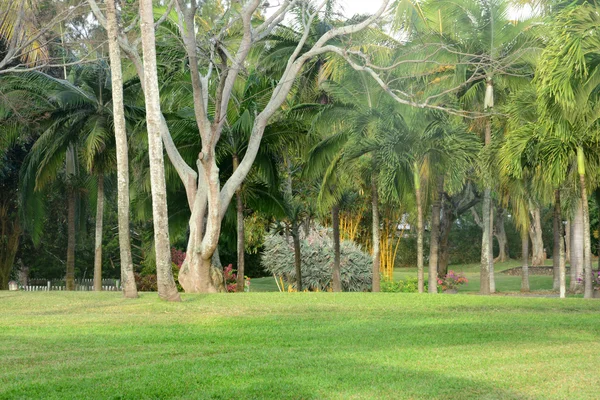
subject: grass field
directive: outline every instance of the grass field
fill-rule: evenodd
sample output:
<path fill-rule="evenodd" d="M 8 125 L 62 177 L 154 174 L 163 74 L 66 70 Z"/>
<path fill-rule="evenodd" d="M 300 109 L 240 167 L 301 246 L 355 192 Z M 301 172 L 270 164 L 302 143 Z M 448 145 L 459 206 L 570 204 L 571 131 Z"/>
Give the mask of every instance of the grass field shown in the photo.
<path fill-rule="evenodd" d="M 502 274 L 501 271 L 521 266 L 521 262 L 516 260 L 509 261 L 495 264 L 495 271 L 496 285 L 498 292 L 505 293 L 516 292 L 520 291 L 521 283 L 521 277 Z M 448 268 L 458 272 L 464 272 L 469 281 L 469 283 L 459 288 L 459 292 L 466 293 L 475 293 L 479 292 L 480 280 L 479 282 L 480 265 L 478 264 L 468 264 L 452 265 Z M 553 280 L 551 276 L 530 275 L 530 286 L 532 291 L 545 291 L 552 290 Z M 270 277 L 262 278 L 252 279 L 251 290 L 259 292 L 267 292 L 278 291 L 274 278 Z M 394 275 L 394 280 L 403 280 L 407 278 L 417 278 L 417 268 L 400 268 L 395 270 Z M 552 260 L 547 260 L 546 265 L 552 265 Z M 567 286 L 569 282 L 569 278 L 567 275 Z M 425 273 L 425 280 L 429 275 Z M 427 265 L 425 269 L 427 272 Z"/>
<path fill-rule="evenodd" d="M 347 399 L 351 398 L 468 399 L 598 399 L 600 383 L 600 300 L 497 297 L 370 293 L 262 293 L 199 295 L 184 295 L 182 303 L 172 304 L 159 301 L 154 293 L 144 293 L 139 300 L 125 300 L 115 293 L 72 292 L 0 292 L 0 399 L 27 398 L 64 399 L 75 398 L 202 398 Z"/>

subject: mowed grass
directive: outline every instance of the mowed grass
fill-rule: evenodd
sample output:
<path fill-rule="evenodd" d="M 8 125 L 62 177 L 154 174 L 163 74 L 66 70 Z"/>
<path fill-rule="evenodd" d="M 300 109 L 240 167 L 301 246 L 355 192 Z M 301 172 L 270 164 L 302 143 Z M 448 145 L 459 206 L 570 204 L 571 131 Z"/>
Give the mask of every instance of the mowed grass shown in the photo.
<path fill-rule="evenodd" d="M 202 295 L 184 295 L 182 303 L 162 303 L 155 293 L 145 293 L 137 300 L 123 300 L 118 293 L 72 292 L 0 292 L 0 398 L 89 399 L 192 398 L 237 399 L 241 398 L 306 399 L 597 399 L 600 385 L 600 300 L 371 293 L 257 293 Z"/>

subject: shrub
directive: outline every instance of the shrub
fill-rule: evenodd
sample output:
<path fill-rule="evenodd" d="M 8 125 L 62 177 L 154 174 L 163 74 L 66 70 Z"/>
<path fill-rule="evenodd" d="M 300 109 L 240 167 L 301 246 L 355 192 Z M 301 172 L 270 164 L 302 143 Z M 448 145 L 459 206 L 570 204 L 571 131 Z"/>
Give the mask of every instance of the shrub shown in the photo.
<path fill-rule="evenodd" d="M 468 279 L 461 273 L 456 273 L 451 269 L 444 278 L 438 278 L 438 286 L 439 284 L 442 290 L 448 290 L 457 289 L 460 285 L 468 283 Z"/>
<path fill-rule="evenodd" d="M 381 284 L 381 292 L 404 293 L 418 293 L 418 278 L 408 278 L 404 280 L 395 281 L 387 279 L 382 279 Z M 428 289 L 428 283 L 426 279 L 424 282 L 424 291 L 426 292 Z"/>
<path fill-rule="evenodd" d="M 135 273 L 134 275 L 136 283 L 137 289 L 138 291 L 147 292 L 153 292 L 157 291 L 157 276 L 154 274 L 142 275 L 139 273 Z"/>
<path fill-rule="evenodd" d="M 308 237 L 301 237 L 302 282 L 304 288 L 309 290 L 330 291 L 334 256 L 333 241 L 329 231 L 322 227 L 316 227 L 310 231 Z M 350 241 L 342 240 L 340 246 L 340 266 L 342 286 L 342 290 L 357 292 L 370 290 L 372 281 L 371 270 L 372 263 L 370 255 L 366 253 L 357 245 Z M 278 233 L 268 235 L 265 239 L 264 252 L 262 260 L 264 268 L 272 274 L 282 278 L 287 284 L 295 287 L 296 275 L 295 271 L 293 241 Z"/>

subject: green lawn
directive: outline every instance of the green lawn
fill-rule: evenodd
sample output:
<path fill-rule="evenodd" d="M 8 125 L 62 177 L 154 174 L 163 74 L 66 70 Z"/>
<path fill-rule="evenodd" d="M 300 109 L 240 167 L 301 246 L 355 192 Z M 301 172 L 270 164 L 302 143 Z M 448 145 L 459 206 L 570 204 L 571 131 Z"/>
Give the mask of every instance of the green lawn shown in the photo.
<path fill-rule="evenodd" d="M 513 260 L 495 264 L 495 273 L 497 291 L 500 293 L 519 292 L 521 287 L 521 277 L 502 274 L 501 271 L 521 266 L 521 261 Z M 449 268 L 457 272 L 464 272 L 470 283 L 459 288 L 459 292 L 468 293 L 475 293 L 479 292 L 479 276 L 480 266 L 477 262 L 473 264 L 450 265 Z M 274 278 L 270 277 L 251 279 L 251 291 L 264 292 L 269 292 L 278 291 Z M 552 290 L 553 280 L 551 276 L 530 275 L 530 287 L 532 291 L 547 291 Z M 397 268 L 394 273 L 394 280 L 403 280 L 407 278 L 417 278 L 417 268 Z M 552 260 L 547 260 L 546 265 L 552 265 Z M 567 275 L 567 287 L 570 279 Z M 429 275 L 425 273 L 425 280 Z M 427 272 L 427 265 L 425 269 Z"/>
<path fill-rule="evenodd" d="M 74 398 L 203 398 L 346 399 L 351 398 L 468 399 L 597 399 L 600 385 L 600 301 L 594 300 L 371 293 L 256 293 L 204 295 L 183 295 L 184 303 L 172 304 L 159 301 L 154 293 L 144 293 L 139 300 L 123 300 L 118 293 L 66 292 L 0 292 L 0 399 L 27 398 L 65 399 Z"/>

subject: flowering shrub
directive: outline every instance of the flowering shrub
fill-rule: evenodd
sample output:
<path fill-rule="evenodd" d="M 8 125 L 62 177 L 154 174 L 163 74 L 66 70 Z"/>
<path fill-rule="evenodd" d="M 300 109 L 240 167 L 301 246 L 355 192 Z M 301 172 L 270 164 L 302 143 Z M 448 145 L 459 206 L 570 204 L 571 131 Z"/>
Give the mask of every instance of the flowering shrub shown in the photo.
<path fill-rule="evenodd" d="M 441 289 L 444 290 L 457 289 L 460 285 L 468 283 L 468 279 L 461 273 L 456 273 L 451 269 L 444 278 L 438 278 L 438 285 L 440 285 Z"/>
<path fill-rule="evenodd" d="M 223 273 L 224 278 L 226 286 L 227 292 L 237 292 L 237 274 L 235 269 L 234 271 L 232 264 L 230 264 L 224 268 Z M 244 292 L 248 292 L 250 287 L 250 278 L 245 275 Z"/>
<path fill-rule="evenodd" d="M 594 290 L 600 290 L 600 271 L 594 271 L 593 274 L 592 285 Z"/>
<path fill-rule="evenodd" d="M 186 252 L 179 250 L 175 248 L 171 248 L 171 258 L 173 263 L 180 269 L 186 257 Z"/>

